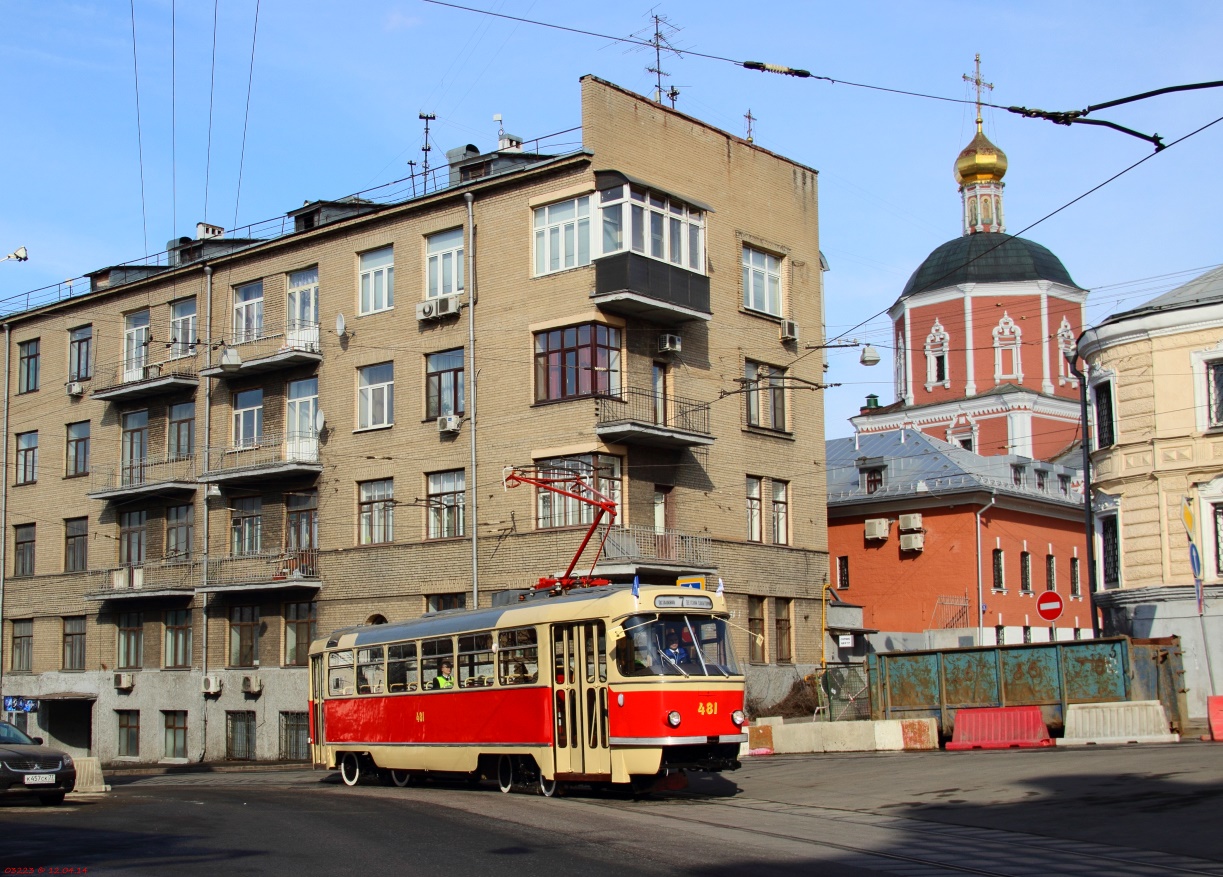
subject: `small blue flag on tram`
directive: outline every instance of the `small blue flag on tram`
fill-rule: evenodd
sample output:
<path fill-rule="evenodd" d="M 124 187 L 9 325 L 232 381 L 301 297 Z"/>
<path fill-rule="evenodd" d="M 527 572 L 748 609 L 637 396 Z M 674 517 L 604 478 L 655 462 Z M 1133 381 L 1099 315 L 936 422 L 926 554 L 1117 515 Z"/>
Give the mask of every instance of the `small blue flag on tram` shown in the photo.
<path fill-rule="evenodd" d="M 635 574 L 632 586 L 632 596 L 635 598 L 639 597 L 639 576 Z"/>

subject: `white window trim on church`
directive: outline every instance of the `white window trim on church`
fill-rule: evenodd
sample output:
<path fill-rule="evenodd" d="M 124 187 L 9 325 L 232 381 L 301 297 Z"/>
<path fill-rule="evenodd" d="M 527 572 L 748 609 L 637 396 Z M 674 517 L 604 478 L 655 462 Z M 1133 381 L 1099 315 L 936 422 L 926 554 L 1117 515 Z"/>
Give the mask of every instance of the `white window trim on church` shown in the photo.
<path fill-rule="evenodd" d="M 964 441 L 968 440 L 972 445 L 965 449 L 979 453 L 979 423 L 972 417 L 964 415 L 965 422 L 957 426 L 960 420 L 958 416 L 948 427 L 946 433 L 946 442 L 964 448 Z"/>
<path fill-rule="evenodd" d="M 937 384 L 949 389 L 951 385 L 950 372 L 949 343 L 949 336 L 937 317 L 925 342 L 926 368 L 926 378 L 925 389 L 929 393 Z M 938 380 L 938 367 L 940 356 L 942 361 L 943 380 Z"/>
<path fill-rule="evenodd" d="M 1213 395 L 1223 394 L 1223 387 L 1213 387 L 1210 378 L 1210 365 L 1223 359 L 1223 340 L 1216 347 L 1207 349 L 1192 351 L 1190 355 L 1193 376 L 1195 419 L 1198 432 L 1218 431 L 1223 426 L 1223 422 L 1216 422 L 1213 415 L 1215 409 Z"/>
<path fill-rule="evenodd" d="M 1078 389 L 1078 380 L 1070 370 L 1070 365 L 1066 358 L 1076 356 L 1075 335 L 1067 317 L 1063 316 L 1056 335 L 1057 348 L 1059 353 L 1058 364 L 1058 386 L 1064 386 L 1068 384 L 1073 388 Z"/>
<path fill-rule="evenodd" d="M 1219 476 L 1209 482 L 1197 485 L 1198 501 L 1197 515 L 1200 533 L 1196 534 L 1202 563 L 1203 579 L 1208 582 L 1220 580 L 1223 576 L 1223 569 L 1220 569 L 1219 558 L 1223 548 L 1223 526 L 1215 516 L 1214 506 L 1223 506 L 1223 476 Z"/>
<path fill-rule="evenodd" d="M 1011 380 L 1022 383 L 1023 376 L 1021 352 L 1022 348 L 1022 331 L 1008 313 L 1004 312 L 1003 317 L 992 331 L 994 349 L 995 369 L 994 379 L 996 385 Z M 1003 368 L 1009 365 L 1010 369 Z"/>

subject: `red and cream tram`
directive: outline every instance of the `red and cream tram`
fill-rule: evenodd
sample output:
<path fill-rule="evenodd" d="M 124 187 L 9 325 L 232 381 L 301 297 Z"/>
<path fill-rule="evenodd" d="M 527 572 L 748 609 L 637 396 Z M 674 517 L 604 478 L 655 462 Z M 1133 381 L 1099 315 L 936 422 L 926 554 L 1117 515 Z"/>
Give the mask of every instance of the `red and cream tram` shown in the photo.
<path fill-rule="evenodd" d="M 517 784 L 534 783 L 548 796 L 562 783 L 649 783 L 656 777 L 688 769 L 715 771 L 735 769 L 744 734 L 744 677 L 733 653 L 724 598 L 719 594 L 671 586 L 646 584 L 540 589 L 507 606 L 435 613 L 407 622 L 342 629 L 312 644 L 310 658 L 311 740 L 314 765 L 339 770 L 345 783 L 356 784 L 364 773 L 375 772 L 401 786 L 430 771 L 465 773 L 472 778 L 496 777 L 503 792 Z M 447 680 L 444 665 L 454 668 Z"/>

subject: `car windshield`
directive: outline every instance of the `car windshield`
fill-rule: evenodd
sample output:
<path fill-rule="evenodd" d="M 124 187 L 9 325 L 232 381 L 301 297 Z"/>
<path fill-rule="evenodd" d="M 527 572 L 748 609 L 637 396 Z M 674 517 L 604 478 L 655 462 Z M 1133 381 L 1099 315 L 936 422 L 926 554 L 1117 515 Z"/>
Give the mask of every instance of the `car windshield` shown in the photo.
<path fill-rule="evenodd" d="M 13 725 L 7 722 L 0 722 L 0 744 L 15 744 L 32 745 L 34 741 L 28 736 Z"/>
<path fill-rule="evenodd" d="M 701 615 L 679 614 L 632 615 L 621 624 L 625 635 L 617 640 L 615 660 L 622 676 L 702 676 L 725 677 L 741 675 L 732 647 L 727 623 L 722 619 Z"/>

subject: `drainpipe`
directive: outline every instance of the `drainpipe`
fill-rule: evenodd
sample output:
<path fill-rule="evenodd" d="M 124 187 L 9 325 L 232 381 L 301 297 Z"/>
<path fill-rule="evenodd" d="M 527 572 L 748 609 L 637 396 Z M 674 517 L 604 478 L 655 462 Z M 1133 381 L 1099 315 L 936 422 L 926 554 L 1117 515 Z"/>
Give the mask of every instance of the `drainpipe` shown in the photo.
<path fill-rule="evenodd" d="M 7 566 L 7 509 L 9 466 L 8 454 L 10 441 L 9 434 L 9 413 L 11 366 L 11 324 L 4 323 L 5 335 L 4 349 L 5 353 L 3 419 L 3 450 L 0 454 L 0 633 L 3 629 L 4 613 L 4 589 Z M 0 648 L 0 692 L 3 688 L 4 657 Z"/>
<path fill-rule="evenodd" d="M 476 412 L 477 378 L 475 355 L 475 331 L 474 316 L 475 294 L 474 261 L 474 221 L 473 208 L 474 196 L 470 191 L 464 194 L 467 212 L 466 280 L 468 296 L 468 389 L 465 401 L 469 411 L 470 463 L 470 477 L 465 488 L 465 499 L 470 510 L 467 520 L 471 533 L 472 609 L 479 608 L 477 521 L 477 427 Z"/>
<path fill-rule="evenodd" d="M 975 512 L 976 524 L 975 532 L 976 542 L 977 570 L 978 635 L 977 646 L 983 645 L 983 618 L 984 614 L 983 595 L 982 553 L 980 532 L 981 528 L 981 515 L 996 503 L 996 490 L 991 495 L 990 501 Z"/>
<path fill-rule="evenodd" d="M 1101 634 L 1096 601 L 1096 586 L 1097 582 L 1094 528 L 1094 513 L 1092 497 L 1092 486 L 1090 448 L 1090 439 L 1088 433 L 1088 417 L 1087 384 L 1085 374 L 1075 366 L 1076 353 L 1074 357 L 1068 354 L 1065 358 L 1072 373 L 1079 382 L 1080 396 L 1080 413 L 1082 425 L 1082 465 L 1084 477 L 1084 519 L 1088 574 L 1088 595 L 1093 637 L 1098 638 Z"/>
<path fill-rule="evenodd" d="M 212 366 L 212 282 L 213 270 L 211 266 L 204 265 L 206 313 L 205 334 L 206 366 Z M 203 450 L 203 469 L 207 472 L 210 458 L 211 408 L 213 381 L 209 378 L 204 397 Z M 209 581 L 210 513 L 206 486 L 203 510 L 203 544 L 201 577 L 202 587 L 206 588 Z M 202 634 L 202 676 L 208 674 L 209 624 L 208 613 L 209 594 L 206 590 L 200 594 L 202 601 L 201 610 Z M 201 693 L 204 734 L 199 761 L 203 762 L 206 758 L 207 748 L 207 696 Z"/>

